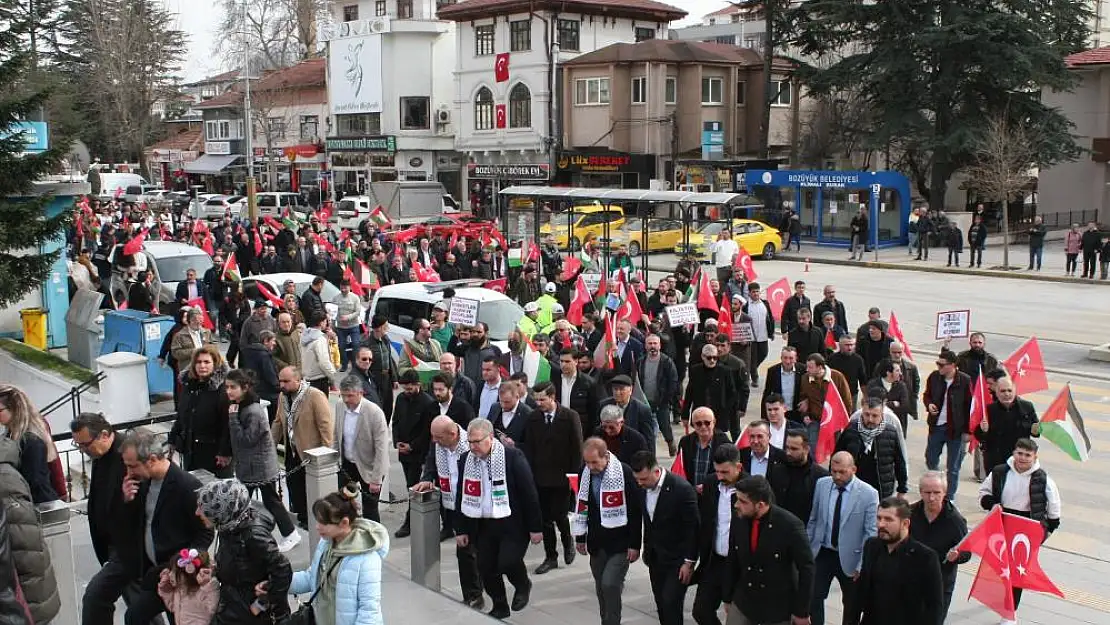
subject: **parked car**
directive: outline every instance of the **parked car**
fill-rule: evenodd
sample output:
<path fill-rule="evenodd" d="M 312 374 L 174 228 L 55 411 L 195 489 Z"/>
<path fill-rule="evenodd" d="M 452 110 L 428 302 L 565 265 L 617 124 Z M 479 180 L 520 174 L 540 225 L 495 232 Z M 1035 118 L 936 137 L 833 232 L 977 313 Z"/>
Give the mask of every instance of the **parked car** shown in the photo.
<path fill-rule="evenodd" d="M 308 204 L 306 204 L 300 194 L 288 192 L 262 192 L 255 195 L 260 215 L 264 215 L 279 216 L 288 208 L 301 213 L 307 213 L 311 210 Z"/>
<path fill-rule="evenodd" d="M 754 258 L 760 257 L 766 260 L 773 259 L 783 242 L 779 230 L 756 220 L 744 219 L 733 219 L 731 227 L 734 241 Z M 727 223 L 722 221 L 715 221 L 704 225 L 689 235 L 689 248 L 680 243 L 675 246 L 675 253 L 679 255 L 688 253 L 708 261 L 708 249 Z"/>
<path fill-rule="evenodd" d="M 146 258 L 147 271 L 153 273 L 153 279 L 160 304 L 170 304 L 174 302 L 178 282 L 185 279 L 187 270 L 195 269 L 199 278 L 214 264 L 211 257 L 201 249 L 192 245 L 168 241 L 145 241 L 142 252 Z M 126 299 L 126 276 L 116 262 L 116 254 L 121 252 L 123 245 L 117 245 L 110 254 L 109 259 L 113 269 L 109 285 L 111 295 L 117 304 Z M 170 313 L 167 309 L 161 309 L 164 314 Z"/>
<path fill-rule="evenodd" d="M 625 215 L 622 207 L 618 205 L 605 205 L 598 203 L 574 206 L 571 212 L 556 213 L 551 216 L 550 222 L 540 227 L 541 238 L 549 234 L 554 235 L 556 244 L 562 249 L 573 251 L 580 249 L 583 241 L 599 238 L 606 235 L 606 222 L 610 233 L 625 224 Z"/>
<path fill-rule="evenodd" d="M 620 228 L 611 229 L 609 238 L 599 237 L 599 241 L 603 249 L 610 246 L 614 248 L 623 244 L 631 256 L 638 256 L 644 249 L 648 252 L 671 252 L 681 242 L 683 233 L 683 225 L 682 220 L 649 218 L 647 224 L 647 231 L 643 231 L 643 219 L 635 218 L 626 221 Z"/>
<path fill-rule="evenodd" d="M 228 213 L 233 218 L 239 217 L 246 208 L 246 197 L 235 195 L 217 195 L 209 197 L 204 203 L 203 208 L 203 218 L 209 221 L 221 221 Z"/>

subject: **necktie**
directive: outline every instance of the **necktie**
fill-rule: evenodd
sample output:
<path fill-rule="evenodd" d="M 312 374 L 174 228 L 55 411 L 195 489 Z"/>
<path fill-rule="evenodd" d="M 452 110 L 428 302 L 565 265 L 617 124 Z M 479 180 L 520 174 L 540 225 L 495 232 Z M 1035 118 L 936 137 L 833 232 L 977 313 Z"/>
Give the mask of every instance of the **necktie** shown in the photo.
<path fill-rule="evenodd" d="M 844 493 L 847 488 L 844 486 L 837 486 L 838 494 L 834 509 L 832 524 L 831 544 L 834 549 L 838 548 L 841 517 L 842 502 Z"/>
<path fill-rule="evenodd" d="M 553 421 L 554 417 L 554 413 L 547 413 L 546 416 L 546 421 L 547 425 L 551 425 Z"/>
<path fill-rule="evenodd" d="M 750 552 L 754 554 L 757 549 L 760 526 L 760 521 L 757 517 L 752 519 L 750 538 Z"/>

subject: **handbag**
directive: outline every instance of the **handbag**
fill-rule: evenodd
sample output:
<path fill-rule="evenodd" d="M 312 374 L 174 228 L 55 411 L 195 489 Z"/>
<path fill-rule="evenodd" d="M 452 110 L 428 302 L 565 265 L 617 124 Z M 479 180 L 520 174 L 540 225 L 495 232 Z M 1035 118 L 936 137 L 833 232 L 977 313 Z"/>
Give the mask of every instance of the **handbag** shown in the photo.
<path fill-rule="evenodd" d="M 315 599 L 334 570 L 344 558 L 339 558 L 336 562 L 331 565 L 323 578 L 319 580 L 315 591 L 307 602 L 300 605 L 297 610 L 284 619 L 278 622 L 278 625 L 315 625 L 315 617 L 312 605 Z"/>

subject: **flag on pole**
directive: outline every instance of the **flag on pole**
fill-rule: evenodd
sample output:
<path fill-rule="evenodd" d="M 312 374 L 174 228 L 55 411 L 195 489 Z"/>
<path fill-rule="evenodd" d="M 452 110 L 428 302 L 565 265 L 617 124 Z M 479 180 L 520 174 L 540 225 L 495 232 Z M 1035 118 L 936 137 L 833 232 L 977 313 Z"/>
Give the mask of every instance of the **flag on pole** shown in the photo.
<path fill-rule="evenodd" d="M 669 470 L 670 473 L 677 476 L 688 480 L 684 465 L 684 460 L 682 451 L 680 448 Z"/>
<path fill-rule="evenodd" d="M 1091 448 L 1091 443 L 1085 428 L 1084 422 L 1074 402 L 1069 382 L 1060 392 L 1040 420 L 1040 436 L 1050 441 L 1074 459 L 1083 462 L 1089 459 Z"/>
<path fill-rule="evenodd" d="M 508 277 L 502 277 L 497 279 L 484 282 L 482 287 L 488 289 L 501 293 L 505 293 L 507 290 Z"/>
<path fill-rule="evenodd" d="M 713 294 L 710 285 L 710 280 L 708 274 L 702 270 L 698 287 L 696 304 L 698 309 L 703 309 L 717 312 L 719 309 L 716 299 Z"/>
<path fill-rule="evenodd" d="M 439 363 L 430 363 L 417 359 L 407 345 L 403 348 L 410 361 L 413 370 L 415 370 L 419 376 L 421 385 L 426 388 L 430 386 L 432 378 L 440 372 Z"/>
<path fill-rule="evenodd" d="M 343 279 L 349 283 L 351 292 L 362 298 L 366 293 L 360 280 L 356 277 L 351 269 L 350 265 L 344 264 L 343 267 Z"/>
<path fill-rule="evenodd" d="M 835 433 L 844 429 L 849 425 L 849 416 L 842 399 L 831 379 L 831 368 L 827 368 L 826 375 L 826 391 L 819 431 L 818 443 L 816 448 L 815 459 L 817 463 L 823 464 L 830 458 L 835 448 Z"/>
<path fill-rule="evenodd" d="M 205 302 L 203 298 L 198 297 L 187 301 L 186 304 L 191 307 L 201 311 L 202 326 L 207 329 L 214 332 L 216 329 L 214 324 L 208 312 Z"/>
<path fill-rule="evenodd" d="M 573 256 L 565 258 L 563 265 L 563 270 L 559 278 L 560 280 L 565 281 L 570 279 L 575 276 L 582 266 L 582 260 Z"/>
<path fill-rule="evenodd" d="M 575 284 L 575 290 L 567 311 L 566 316 L 567 321 L 576 327 L 581 327 L 584 317 L 584 306 L 591 301 L 591 297 L 583 277 L 579 275 Z"/>
<path fill-rule="evenodd" d="M 767 287 L 766 296 L 766 300 L 770 307 L 772 316 L 776 321 L 780 320 L 785 303 L 789 296 L 789 283 L 786 276 L 778 280 Z"/>
<path fill-rule="evenodd" d="M 263 282 L 257 280 L 256 286 L 260 294 L 276 309 L 280 310 L 283 305 L 283 300 L 275 295 Z"/>
<path fill-rule="evenodd" d="M 993 396 L 986 392 L 986 383 L 981 364 L 979 374 L 974 381 L 972 388 L 972 397 L 970 413 L 970 426 L 971 436 L 969 444 L 969 451 L 973 453 L 979 445 L 978 439 L 975 435 L 975 431 L 986 418 L 987 407 L 993 402 Z"/>
<path fill-rule="evenodd" d="M 605 327 L 603 340 L 599 342 L 594 352 L 594 366 L 600 369 L 605 368 L 613 368 L 614 364 L 613 357 L 615 350 L 616 343 L 615 332 L 615 320 L 614 316 L 610 314 L 606 314 L 604 321 Z"/>
<path fill-rule="evenodd" d="M 380 286 L 378 282 L 377 275 L 361 260 L 356 258 L 355 261 L 359 269 L 360 277 L 360 282 L 367 293 L 377 289 Z"/>
<path fill-rule="evenodd" d="M 551 373 L 552 369 L 550 360 L 538 352 L 535 347 L 530 338 L 525 337 L 526 344 L 522 364 L 522 370 L 528 377 L 528 381 L 529 385 L 533 385 L 543 382 L 547 382 L 551 380 Z"/>
<path fill-rule="evenodd" d="M 223 280 L 237 282 L 241 281 L 241 276 L 235 253 L 233 252 L 228 255 L 223 267 L 221 275 Z"/>
<path fill-rule="evenodd" d="M 905 357 L 912 361 L 913 359 L 912 353 L 901 329 L 896 316 L 892 309 L 888 329 L 890 336 L 900 342 L 903 346 Z"/>
<path fill-rule="evenodd" d="M 1004 618 L 1013 619 L 1015 614 L 1010 573 L 1010 557 L 1009 542 L 1006 538 L 1001 509 L 998 505 L 966 536 L 957 549 L 973 552 L 982 558 L 968 598 L 974 598 Z"/>
<path fill-rule="evenodd" d="M 1021 396 L 1049 389 L 1042 353 L 1036 337 L 1031 337 L 1002 364 L 1014 382 L 1015 394 Z"/>
<path fill-rule="evenodd" d="M 121 252 L 126 255 L 134 255 L 140 253 L 143 248 L 144 243 L 148 233 L 148 229 L 144 228 L 136 235 L 131 238 L 124 246 Z"/>
<path fill-rule="evenodd" d="M 282 224 L 287 228 L 291 230 L 296 230 L 299 225 L 299 221 L 296 218 L 295 214 L 291 213 L 290 209 L 286 208 L 282 215 Z"/>
<path fill-rule="evenodd" d="M 726 292 L 722 291 L 720 308 L 718 312 L 718 334 L 732 340 L 732 331 L 733 327 L 731 306 Z"/>
<path fill-rule="evenodd" d="M 754 281 L 759 277 L 754 268 L 752 258 L 742 246 L 738 246 L 738 253 L 735 257 L 734 262 L 734 267 L 739 267 L 743 269 L 748 282 Z"/>
<path fill-rule="evenodd" d="M 824 341 L 824 345 L 830 352 L 836 350 L 837 340 L 833 329 L 826 328 L 825 331 Z"/>

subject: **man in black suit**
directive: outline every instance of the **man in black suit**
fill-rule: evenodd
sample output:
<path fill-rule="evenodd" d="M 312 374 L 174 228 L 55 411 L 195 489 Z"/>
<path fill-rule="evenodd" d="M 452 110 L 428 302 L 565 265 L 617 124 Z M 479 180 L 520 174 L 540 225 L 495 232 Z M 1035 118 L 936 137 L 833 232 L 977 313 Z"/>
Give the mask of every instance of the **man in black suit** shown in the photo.
<path fill-rule="evenodd" d="M 629 566 L 639 558 L 642 539 L 642 508 L 638 504 L 642 496 L 630 467 L 609 451 L 602 439 L 592 437 L 583 444 L 583 457 L 586 468 L 581 475 L 575 517 L 572 526 L 578 554 L 590 556 L 590 566 L 600 607 L 601 625 L 619 625 L 621 620 L 623 588 Z"/>
<path fill-rule="evenodd" d="M 645 354 L 644 344 L 638 339 L 631 336 L 632 324 L 625 318 L 617 323 L 615 352 L 613 357 L 614 363 L 613 369 L 619 374 L 630 376 L 634 374 Z"/>
<path fill-rule="evenodd" d="M 520 611 L 527 607 L 532 587 L 524 561 L 529 542 L 537 545 L 542 539 L 542 517 L 532 474 L 523 453 L 513 447 L 504 445 L 495 438 L 493 424 L 488 420 L 479 418 L 472 421 L 467 428 L 468 451 L 460 456 L 456 489 L 456 545 L 465 549 L 473 540 L 478 556 L 478 565 L 484 589 L 494 603 L 489 615 L 502 620 L 511 615 L 510 609 Z M 505 577 L 515 587 L 511 606 L 506 594 Z"/>
<path fill-rule="evenodd" d="M 680 439 L 678 446 L 683 462 L 683 469 L 688 481 L 695 486 L 699 484 L 714 471 L 713 458 L 714 450 L 721 445 L 733 445 L 727 434 L 717 429 L 715 415 L 711 409 L 703 406 L 694 410 L 690 420 L 694 431 Z"/>
<path fill-rule="evenodd" d="M 697 495 L 693 486 L 686 480 L 668 472 L 658 464 L 654 454 L 648 451 L 642 451 L 632 455 L 631 468 L 644 494 L 643 501 L 644 542 L 643 559 L 649 570 L 649 576 L 660 625 L 682 625 L 684 600 L 692 578 L 697 556 L 699 519 Z"/>
<path fill-rule="evenodd" d="M 614 405 L 622 409 L 625 424 L 640 433 L 646 441 L 649 450 L 654 450 L 656 437 L 654 425 L 654 417 L 649 406 L 638 400 L 632 399 L 633 383 L 631 377 L 622 374 L 614 376 L 610 383 L 613 396 L 601 402 L 600 406 L 603 410 L 606 406 Z M 622 459 L 632 457 L 629 455 L 621 455 Z"/>
<path fill-rule="evenodd" d="M 448 416 L 461 426 L 465 428 L 475 416 L 474 410 L 471 405 L 460 397 L 455 397 L 452 388 L 453 382 L 447 374 L 440 373 L 433 376 L 431 386 L 432 394 L 437 403 L 438 414 Z"/>
<path fill-rule="evenodd" d="M 806 282 L 799 280 L 794 283 L 795 293 L 785 300 L 781 316 L 781 334 L 785 336 L 797 325 L 797 311 L 803 308 L 811 309 L 811 303 L 809 298 L 805 295 L 806 289 Z"/>
<path fill-rule="evenodd" d="M 400 383 L 404 390 L 397 398 L 391 423 L 394 446 L 397 450 L 407 487 L 411 488 L 420 481 L 426 456 L 432 447 L 430 429 L 432 420 L 440 414 L 440 407 L 428 393 L 423 391 L 419 375 L 416 371 L 410 369 L 400 376 Z M 410 517 L 406 511 L 405 520 L 400 528 L 393 534 L 399 539 L 410 535 Z"/>
<path fill-rule="evenodd" d="M 166 609 L 157 591 L 160 574 L 172 555 L 183 549 L 207 550 L 212 542 L 214 534 L 196 514 L 197 502 L 196 492 L 201 486 L 200 481 L 171 461 L 160 443 L 149 433 L 137 432 L 131 434 L 121 442 L 120 451 L 127 473 L 123 483 L 123 501 L 126 505 L 136 500 L 141 511 L 142 525 L 138 536 L 134 537 L 141 546 L 137 573 L 141 572 L 140 591 L 133 597 L 125 615 L 125 625 L 145 625 Z"/>
<path fill-rule="evenodd" d="M 786 432 L 784 447 L 785 463 L 780 473 L 783 478 L 772 484 L 776 504 L 792 513 L 803 523 L 808 523 L 817 481 L 821 478 L 829 475 L 829 470 L 814 462 L 806 430 L 799 428 L 792 428 Z"/>
<path fill-rule="evenodd" d="M 878 508 L 877 535 L 864 543 L 862 564 L 856 588 L 855 608 L 861 625 L 879 625 L 893 623 L 908 625 L 934 625 L 941 621 L 941 610 L 943 606 L 942 575 L 937 554 L 910 536 L 911 508 L 906 501 L 892 496 L 881 501 Z"/>
<path fill-rule="evenodd" d="M 804 366 L 799 365 L 797 350 L 789 346 L 784 346 L 781 351 L 780 358 L 780 363 L 772 366 L 768 370 L 761 405 L 762 418 L 766 418 L 765 405 L 769 395 L 776 394 L 781 395 L 787 408 L 786 415 L 787 420 L 803 423 L 803 417 L 798 411 L 798 405 L 800 401 L 800 388 L 804 372 Z"/>
<path fill-rule="evenodd" d="M 495 435 L 501 443 L 509 447 L 518 447 L 522 444 L 526 429 L 527 419 L 531 411 L 521 399 L 518 393 L 518 383 L 511 380 L 501 382 L 498 392 L 498 403 L 491 407 L 488 418 L 493 424 Z"/>
<path fill-rule="evenodd" d="M 520 446 L 533 471 L 542 512 L 545 559 L 534 572 L 539 576 L 558 567 L 556 528 L 562 540 L 565 565 L 569 566 L 575 558 L 575 547 L 567 517 L 569 489 L 567 474 L 577 474 L 581 471 L 583 435 L 579 415 L 572 410 L 557 404 L 555 398 L 555 386 L 550 382 L 541 382 L 534 387 L 533 394 L 538 408 L 527 417 L 524 436 Z"/>
<path fill-rule="evenodd" d="M 725 586 L 725 576 L 728 569 L 729 537 L 734 516 L 733 502 L 736 492 L 736 485 L 743 473 L 739 449 L 732 445 L 723 445 L 714 450 L 713 459 L 715 473 L 699 485 L 699 508 L 700 526 L 698 563 L 695 573 L 698 585 L 692 610 L 693 617 L 698 625 L 722 625 L 717 614 L 722 602 L 730 597 L 731 589 Z"/>
<path fill-rule="evenodd" d="M 689 370 L 689 377 L 684 396 L 684 409 L 687 413 L 683 420 L 689 420 L 689 413 L 702 406 L 710 407 L 716 417 L 717 428 L 727 433 L 733 419 L 738 411 L 739 394 L 736 390 L 733 373 L 719 364 L 719 356 L 716 345 L 708 343 L 701 348 L 701 363 L 692 365 Z"/>
<path fill-rule="evenodd" d="M 740 480 L 736 487 L 736 516 L 731 529 L 731 543 L 726 585 L 726 596 L 730 602 L 728 622 L 737 625 L 808 622 L 813 588 L 814 559 L 804 524 L 789 512 L 773 503 L 774 497 L 770 484 L 760 476 L 749 476 Z"/>
<path fill-rule="evenodd" d="M 786 457 L 782 450 L 771 445 L 769 424 L 762 420 L 754 420 L 747 425 L 748 446 L 740 450 L 740 456 L 745 474 L 763 476 L 773 485 L 777 484 L 785 479 L 783 475 Z"/>
<path fill-rule="evenodd" d="M 553 380 L 556 400 L 559 405 L 572 410 L 577 414 L 581 421 L 581 432 L 586 433 L 593 432 L 598 425 L 599 401 L 593 379 L 588 375 L 580 373 L 578 367 L 578 353 L 570 349 L 566 349 L 559 355 L 559 363 L 560 375 L 557 379 Z"/>
<path fill-rule="evenodd" d="M 187 304 L 191 300 L 199 298 L 207 304 L 208 300 L 208 289 L 206 284 L 197 278 L 197 273 L 195 269 L 189 268 L 186 273 L 186 279 L 178 283 L 175 293 L 175 299 L 178 304 L 183 305 Z"/>

